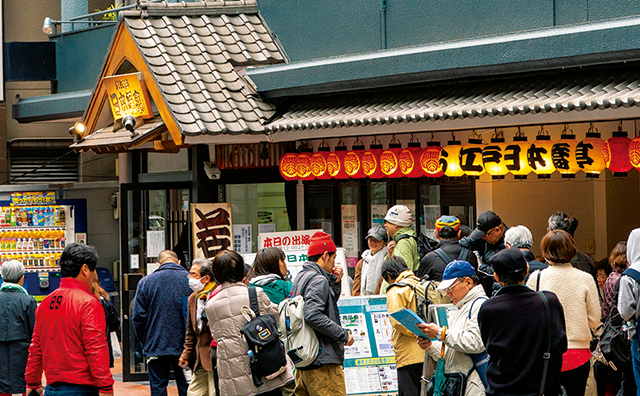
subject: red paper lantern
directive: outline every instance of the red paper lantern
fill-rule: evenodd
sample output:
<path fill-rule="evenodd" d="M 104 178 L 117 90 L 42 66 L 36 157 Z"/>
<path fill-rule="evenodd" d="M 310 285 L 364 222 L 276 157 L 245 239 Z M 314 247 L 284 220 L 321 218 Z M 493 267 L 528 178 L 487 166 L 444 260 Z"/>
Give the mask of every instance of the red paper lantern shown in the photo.
<path fill-rule="evenodd" d="M 460 162 L 460 152 L 462 148 L 460 141 L 454 139 L 454 140 L 449 141 L 447 146 L 442 149 L 440 153 L 440 157 L 439 161 L 444 174 L 446 176 L 454 178 L 460 177 L 464 175 L 464 172 L 461 167 Z"/>
<path fill-rule="evenodd" d="M 335 146 L 335 151 L 330 153 L 327 158 L 327 166 L 329 173 L 332 178 L 339 179 L 346 179 L 349 177 L 344 168 L 344 164 L 343 160 L 347 153 L 347 147 L 340 143 L 338 143 L 342 145 Z"/>
<path fill-rule="evenodd" d="M 279 163 L 279 167 L 280 173 L 284 179 L 289 181 L 294 180 L 298 178 L 295 165 L 296 161 L 297 154 L 293 153 L 284 154 L 280 159 Z"/>
<path fill-rule="evenodd" d="M 502 137 L 491 137 L 491 144 L 485 146 L 482 151 L 482 159 L 483 165 L 487 173 L 491 175 L 493 179 L 504 179 L 509 170 L 506 168 L 506 162 L 504 158 L 506 146 L 505 139 Z"/>
<path fill-rule="evenodd" d="M 311 170 L 311 159 L 309 153 L 300 153 L 296 158 L 295 163 L 295 167 L 298 179 L 306 180 L 310 180 L 314 177 Z"/>
<path fill-rule="evenodd" d="M 640 171 L 640 136 L 635 138 L 630 142 L 629 147 L 629 157 L 631 165 L 635 168 Z"/>
<path fill-rule="evenodd" d="M 481 139 L 470 137 L 468 140 L 468 144 L 464 145 L 460 151 L 460 165 L 465 174 L 473 178 L 477 178 L 485 172 L 483 164 L 482 154 L 484 146 Z"/>
<path fill-rule="evenodd" d="M 440 162 L 440 156 L 442 149 L 438 141 L 429 141 L 426 146 L 422 151 L 420 157 L 420 167 L 424 175 L 428 177 L 439 177 L 443 175 L 442 165 Z"/>
<path fill-rule="evenodd" d="M 601 134 L 592 128 L 586 133 L 586 138 L 579 142 L 576 149 L 576 158 L 578 165 L 585 173 L 586 177 L 591 178 L 598 178 L 600 173 L 606 169 L 606 165 L 602 153 L 604 142 L 601 138 Z"/>
<path fill-rule="evenodd" d="M 563 178 L 575 178 L 575 174 L 580 170 L 576 158 L 576 150 L 578 142 L 575 138 L 575 134 L 569 132 L 566 127 L 561 135 L 561 139 L 553 144 L 552 149 L 552 160 L 557 171 L 561 174 Z"/>
<path fill-rule="evenodd" d="M 382 145 L 379 141 L 375 140 L 370 146 L 369 150 L 365 151 L 362 157 L 362 161 L 363 171 L 366 176 L 373 179 L 383 178 L 385 176 L 381 169 L 379 161 L 380 154 L 384 151 Z"/>
<path fill-rule="evenodd" d="M 386 177 L 393 178 L 399 178 L 403 176 L 403 175 L 400 169 L 399 160 L 399 155 L 402 150 L 400 142 L 394 142 L 389 144 L 389 149 L 385 150 L 381 153 L 379 158 L 381 169 L 383 173 Z"/>
<path fill-rule="evenodd" d="M 528 174 L 532 172 L 532 169 L 527 160 L 527 152 L 530 146 L 527 141 L 527 136 L 519 131 L 520 135 L 516 134 L 513 139 L 513 143 L 509 144 L 505 147 L 504 156 L 506 168 L 514 175 L 514 179 L 521 180 L 527 179 Z"/>
<path fill-rule="evenodd" d="M 346 173 L 352 178 L 364 178 L 365 175 L 362 164 L 362 157 L 365 151 L 364 145 L 357 139 L 352 148 L 352 150 L 348 152 L 345 156 L 343 161 Z"/>
<path fill-rule="evenodd" d="M 408 147 L 400 152 L 398 160 L 399 160 L 400 169 L 403 175 L 407 177 L 413 178 L 422 177 L 423 175 L 422 169 L 420 163 L 420 157 L 422 149 L 419 141 L 408 142 Z"/>
<path fill-rule="evenodd" d="M 318 148 L 318 152 L 317 152 L 311 156 L 311 162 L 312 172 L 318 180 L 326 180 L 331 178 L 328 171 L 328 165 L 327 160 L 330 153 L 330 149 L 328 145 L 324 144 L 324 145 L 321 144 Z"/>
<path fill-rule="evenodd" d="M 632 169 L 632 167 L 629 156 L 629 148 L 631 141 L 626 131 L 622 131 L 619 127 L 619 130 L 613 133 L 611 138 L 607 140 L 604 144 L 602 153 L 605 161 L 606 167 L 614 172 L 614 176 L 627 176 L 627 172 Z"/>
<path fill-rule="evenodd" d="M 535 142 L 531 144 L 527 152 L 527 157 L 529 165 L 532 168 L 533 172 L 537 174 L 539 179 L 548 179 L 555 170 L 552 159 L 552 151 L 553 143 L 551 140 L 549 135 L 538 134 Z"/>

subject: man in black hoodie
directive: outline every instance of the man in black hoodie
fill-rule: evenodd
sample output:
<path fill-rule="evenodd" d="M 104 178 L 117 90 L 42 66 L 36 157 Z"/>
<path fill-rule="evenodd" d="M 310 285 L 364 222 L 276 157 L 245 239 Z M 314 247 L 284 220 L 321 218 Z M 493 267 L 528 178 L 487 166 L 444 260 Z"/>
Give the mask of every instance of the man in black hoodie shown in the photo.
<path fill-rule="evenodd" d="M 527 262 L 522 252 L 517 249 L 507 249 L 496 254 L 488 261 L 495 271 L 494 276 L 503 287 L 497 294 L 482 305 L 478 315 L 478 321 L 483 342 L 490 358 L 487 370 L 487 380 L 489 384 L 487 395 L 510 395 L 535 396 L 540 395 L 544 356 L 547 351 L 548 324 L 550 319 L 550 355 L 543 393 L 547 395 L 559 395 L 559 379 L 562 363 L 562 355 L 567 349 L 567 343 L 563 308 L 555 294 L 547 291 L 543 292 L 549 303 L 549 317 L 546 313 L 543 300 L 539 294 L 524 285 L 524 280 L 528 270 Z"/>
<path fill-rule="evenodd" d="M 504 240 L 505 233 L 508 228 L 497 214 L 491 211 L 487 211 L 479 215 L 476 229 L 467 237 L 460 239 L 459 243 L 461 246 L 473 251 L 476 251 L 481 260 L 480 269 L 486 272 L 493 273 L 488 262 L 491 257 L 500 251 L 505 249 Z"/>

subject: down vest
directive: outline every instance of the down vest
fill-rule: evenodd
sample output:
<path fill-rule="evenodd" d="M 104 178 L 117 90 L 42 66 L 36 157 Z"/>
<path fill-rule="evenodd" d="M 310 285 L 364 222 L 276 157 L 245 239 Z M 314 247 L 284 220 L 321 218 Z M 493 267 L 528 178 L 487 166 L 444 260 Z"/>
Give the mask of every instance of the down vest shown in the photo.
<path fill-rule="evenodd" d="M 221 396 L 250 396 L 276 389 L 294 380 L 292 362 L 290 361 L 286 372 L 272 380 L 263 379 L 264 383 L 260 388 L 256 388 L 253 384 L 248 354 L 248 347 L 240 332 L 241 328 L 248 322 L 242 313 L 242 308 L 250 306 L 247 286 L 242 283 L 225 282 L 221 286 L 219 293 L 210 299 L 205 306 L 205 310 L 213 339 L 217 340 L 217 366 Z M 268 297 L 260 288 L 256 288 L 260 312 L 261 314 L 278 313 L 278 307 L 270 301 Z"/>

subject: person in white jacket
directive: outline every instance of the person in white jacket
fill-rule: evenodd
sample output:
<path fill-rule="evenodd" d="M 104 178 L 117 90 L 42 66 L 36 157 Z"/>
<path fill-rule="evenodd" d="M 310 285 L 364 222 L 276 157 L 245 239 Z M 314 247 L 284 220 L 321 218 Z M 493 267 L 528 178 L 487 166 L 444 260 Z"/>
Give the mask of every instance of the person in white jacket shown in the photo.
<path fill-rule="evenodd" d="M 627 260 L 629 264 L 629 268 L 623 272 L 623 276 L 620 278 L 619 289 L 618 303 L 617 307 L 620 314 L 625 320 L 636 322 L 636 327 L 630 327 L 629 336 L 632 337 L 631 342 L 631 351 L 633 368 L 637 389 L 640 389 L 640 344 L 639 335 L 637 331 L 637 321 L 640 316 L 640 282 L 636 280 L 640 269 L 640 228 L 636 228 L 630 234 L 627 241 Z"/>
<path fill-rule="evenodd" d="M 439 358 L 443 341 L 445 345 L 445 373 L 461 373 L 468 375 L 465 396 L 485 396 L 485 389 L 477 371 L 471 369 L 475 367 L 470 355 L 485 352 L 477 319 L 480 308 L 487 299 L 485 292 L 477 277 L 475 269 L 467 261 L 455 260 L 448 264 L 443 274 L 443 280 L 437 288 L 445 292 L 457 309 L 449 317 L 446 332 L 435 323 L 417 325 L 427 337 L 439 340 L 431 342 L 428 338 L 418 337 L 418 343 L 423 349 L 427 350 L 430 356 L 436 360 Z"/>

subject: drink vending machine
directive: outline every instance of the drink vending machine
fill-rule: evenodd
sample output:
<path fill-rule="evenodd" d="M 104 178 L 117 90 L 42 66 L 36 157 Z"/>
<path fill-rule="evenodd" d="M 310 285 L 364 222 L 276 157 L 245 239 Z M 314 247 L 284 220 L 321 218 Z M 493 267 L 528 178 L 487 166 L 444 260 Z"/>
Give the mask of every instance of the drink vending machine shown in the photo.
<path fill-rule="evenodd" d="M 13 193 L 10 201 L 0 201 L 0 262 L 19 260 L 24 264 L 26 272 L 24 286 L 27 291 L 39 302 L 59 286 L 61 277 L 60 270 L 60 256 L 66 245 L 73 242 L 86 243 L 87 220 L 86 215 L 86 200 L 57 200 L 54 192 L 39 192 L 37 193 Z"/>

